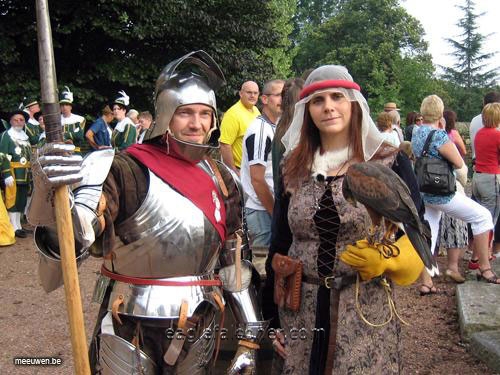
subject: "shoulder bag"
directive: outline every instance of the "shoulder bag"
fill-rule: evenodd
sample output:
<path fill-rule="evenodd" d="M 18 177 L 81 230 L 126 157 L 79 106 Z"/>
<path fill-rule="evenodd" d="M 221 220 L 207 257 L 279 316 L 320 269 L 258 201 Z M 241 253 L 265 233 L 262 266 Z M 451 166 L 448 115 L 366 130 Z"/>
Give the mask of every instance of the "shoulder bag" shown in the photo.
<path fill-rule="evenodd" d="M 430 143 L 436 130 L 432 130 L 429 134 L 423 148 L 422 155 L 416 159 L 415 166 L 415 172 L 420 192 L 435 195 L 444 196 L 453 194 L 456 190 L 456 179 L 451 164 L 445 159 L 430 157 L 428 154 Z"/>

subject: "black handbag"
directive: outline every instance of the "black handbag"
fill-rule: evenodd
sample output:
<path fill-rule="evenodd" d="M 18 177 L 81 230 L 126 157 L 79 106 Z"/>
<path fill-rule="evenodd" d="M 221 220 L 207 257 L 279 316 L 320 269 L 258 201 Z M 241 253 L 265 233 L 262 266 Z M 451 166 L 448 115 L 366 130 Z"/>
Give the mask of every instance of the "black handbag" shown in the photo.
<path fill-rule="evenodd" d="M 433 135 L 436 130 L 432 130 L 429 134 L 423 148 L 422 155 L 416 159 L 415 166 L 414 168 L 420 192 L 443 196 L 453 194 L 456 190 L 456 179 L 451 165 L 447 160 L 443 159 L 430 157 L 428 154 L 429 147 Z"/>

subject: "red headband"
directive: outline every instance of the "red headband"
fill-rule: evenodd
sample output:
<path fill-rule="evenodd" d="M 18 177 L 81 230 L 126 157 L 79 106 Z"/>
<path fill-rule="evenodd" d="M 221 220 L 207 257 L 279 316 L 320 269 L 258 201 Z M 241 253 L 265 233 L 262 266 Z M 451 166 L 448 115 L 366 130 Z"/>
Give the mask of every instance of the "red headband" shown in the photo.
<path fill-rule="evenodd" d="M 323 81 L 319 81 L 311 84 L 303 88 L 300 94 L 300 99 L 302 99 L 310 94 L 315 91 L 330 88 L 337 88 L 337 87 L 349 89 L 354 89 L 360 92 L 360 86 L 356 83 L 352 81 L 344 80 L 325 80 Z"/>

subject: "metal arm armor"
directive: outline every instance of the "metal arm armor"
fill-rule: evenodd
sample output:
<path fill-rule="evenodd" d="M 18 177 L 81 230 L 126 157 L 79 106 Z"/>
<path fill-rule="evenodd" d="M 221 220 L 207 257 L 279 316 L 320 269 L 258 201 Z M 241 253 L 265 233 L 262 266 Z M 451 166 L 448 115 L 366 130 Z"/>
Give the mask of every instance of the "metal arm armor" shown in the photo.
<path fill-rule="evenodd" d="M 242 226 L 242 241 L 245 246 L 249 251 L 249 258 L 244 258 L 247 259 L 252 260 L 252 256 L 251 251 L 249 244 L 250 243 L 249 238 L 245 212 L 245 195 L 242 184 L 240 178 L 233 170 L 229 168 L 224 165 L 224 168 L 228 170 L 234 182 L 240 197 L 241 220 Z"/>
<path fill-rule="evenodd" d="M 89 254 L 88 250 L 102 232 L 104 228 L 104 222 L 100 212 L 101 208 L 99 206 L 103 204 L 102 187 L 111 167 L 114 156 L 114 150 L 104 150 L 91 153 L 85 159 L 82 165 L 82 173 L 84 177 L 82 181 L 72 186 L 73 190 L 72 194 L 73 198 L 72 213 L 73 228 L 75 240 L 75 248 L 78 266 Z M 55 226 L 38 226 L 35 230 L 35 245 L 40 254 L 39 272 L 41 283 L 46 292 L 57 289 L 62 283 L 62 271 L 60 265 L 60 259 L 57 232 Z"/>
<path fill-rule="evenodd" d="M 241 288 L 237 288 L 236 259 L 236 240 L 227 240 L 221 252 L 219 260 L 221 267 L 219 275 L 223 283 L 224 295 L 234 315 L 235 320 L 240 324 L 244 330 L 245 339 L 258 342 L 262 339 L 270 322 L 263 320 L 261 308 L 258 300 L 258 296 L 257 292 L 258 282 L 252 282 L 253 276 L 256 273 L 250 260 L 245 259 L 244 253 L 250 254 L 242 249 L 241 272 Z"/>
<path fill-rule="evenodd" d="M 234 315 L 235 320 L 243 326 L 245 339 L 258 342 L 263 338 L 269 325 L 269 321 L 263 320 L 261 307 L 258 301 L 257 290 L 260 279 L 251 277 L 257 273 L 253 268 L 251 251 L 249 243 L 243 204 L 244 200 L 244 195 L 242 186 L 238 176 L 228 168 L 239 193 L 242 216 L 242 229 L 236 233 L 241 239 L 241 288 L 237 289 L 236 270 L 236 265 L 237 239 L 233 238 L 226 240 L 219 257 L 219 263 L 221 267 L 219 274 L 222 281 L 226 299 Z"/>

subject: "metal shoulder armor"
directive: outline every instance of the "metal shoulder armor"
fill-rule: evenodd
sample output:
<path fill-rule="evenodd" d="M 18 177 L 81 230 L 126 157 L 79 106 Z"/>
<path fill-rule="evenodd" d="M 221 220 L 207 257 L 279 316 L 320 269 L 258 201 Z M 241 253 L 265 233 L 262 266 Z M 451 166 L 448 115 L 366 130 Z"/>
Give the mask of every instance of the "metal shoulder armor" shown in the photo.
<path fill-rule="evenodd" d="M 113 149 L 107 149 L 90 153 L 84 160 L 82 166 L 82 170 L 83 180 L 72 186 L 74 201 L 72 213 L 75 239 L 75 243 L 80 244 L 81 248 L 76 248 L 82 252 L 89 248 L 104 229 L 104 219 L 101 212 L 105 209 L 105 203 L 102 193 L 104 183 L 109 173 L 115 154 Z"/>

